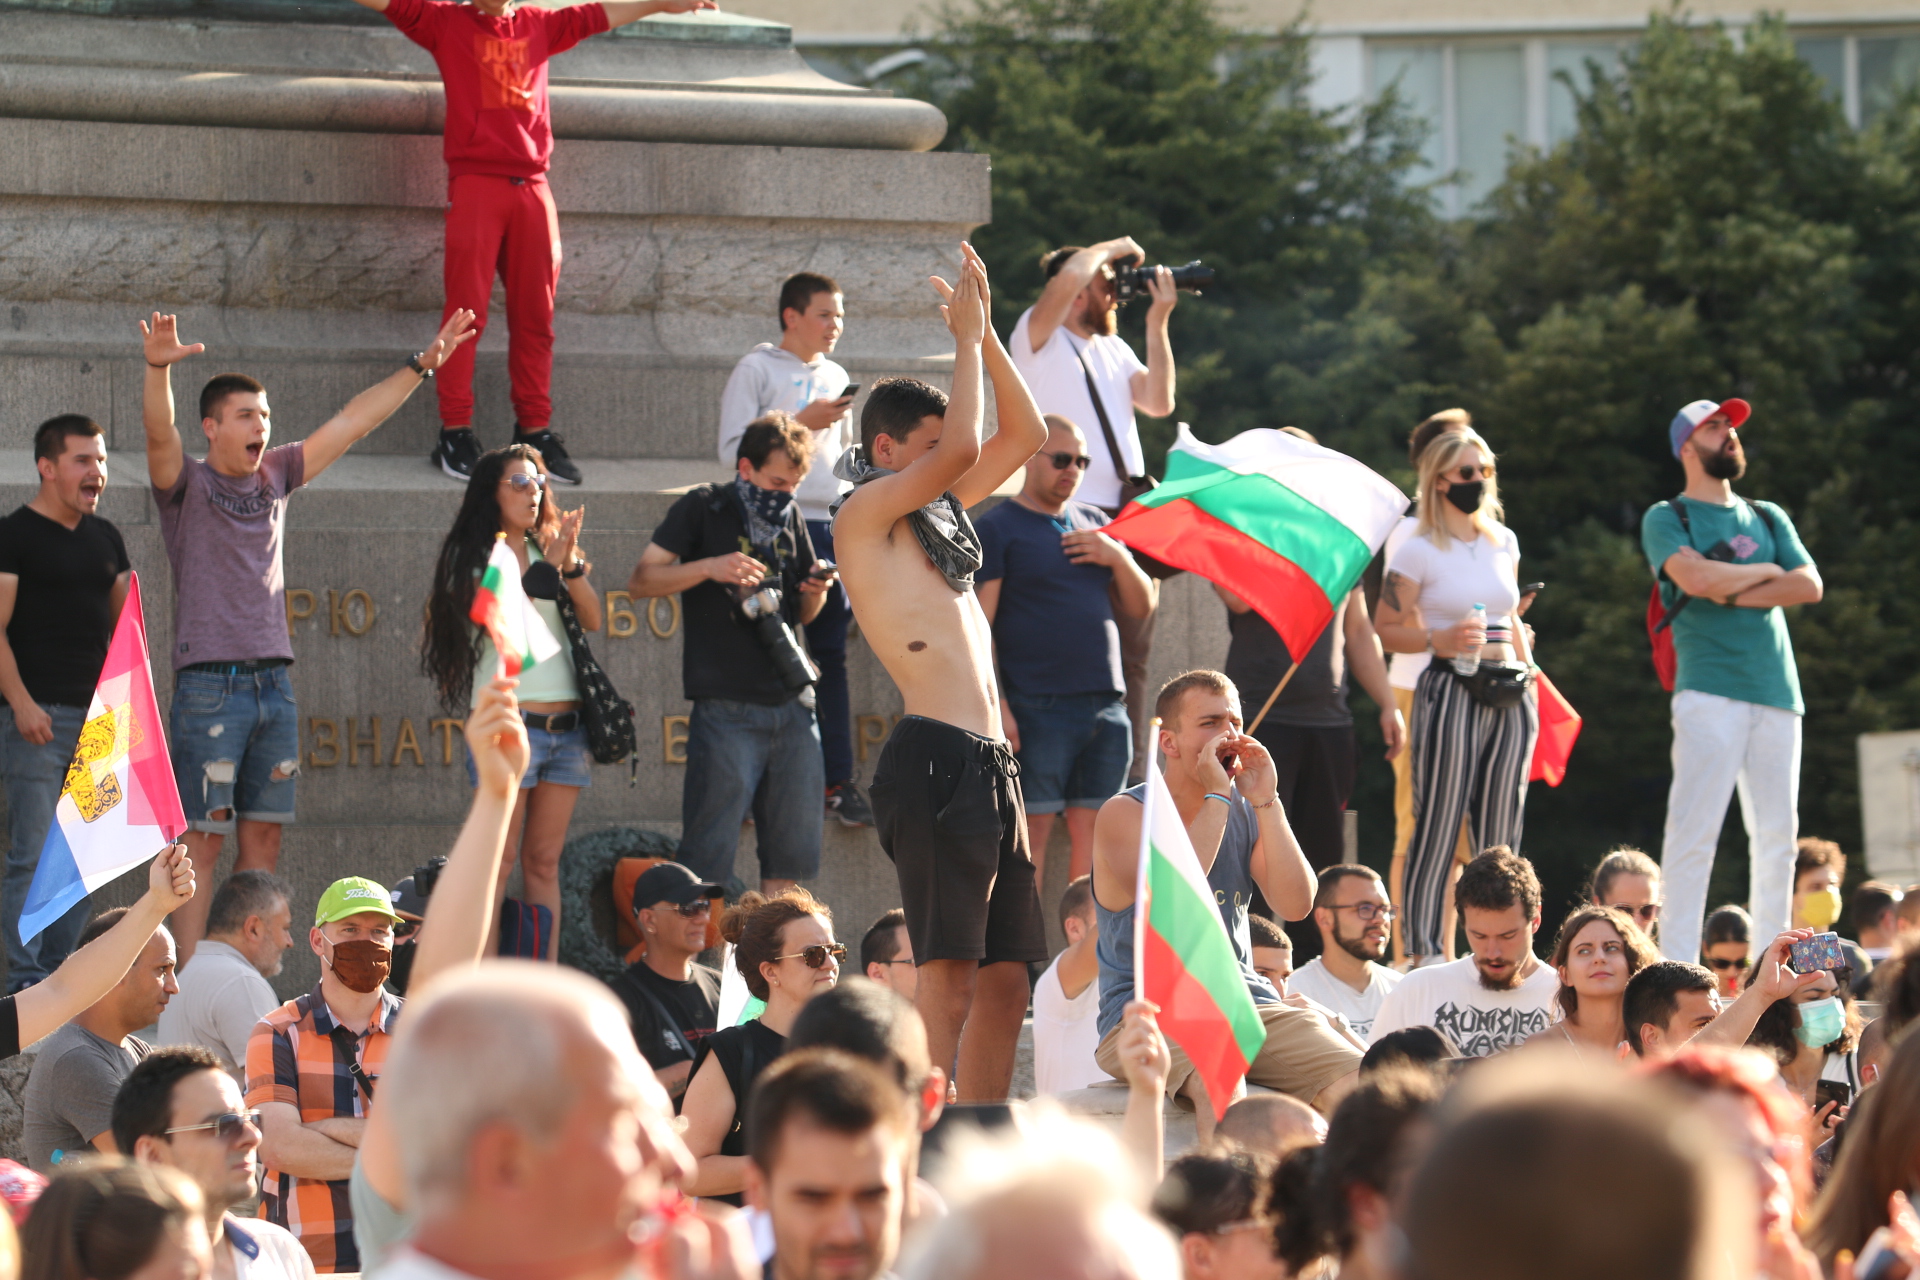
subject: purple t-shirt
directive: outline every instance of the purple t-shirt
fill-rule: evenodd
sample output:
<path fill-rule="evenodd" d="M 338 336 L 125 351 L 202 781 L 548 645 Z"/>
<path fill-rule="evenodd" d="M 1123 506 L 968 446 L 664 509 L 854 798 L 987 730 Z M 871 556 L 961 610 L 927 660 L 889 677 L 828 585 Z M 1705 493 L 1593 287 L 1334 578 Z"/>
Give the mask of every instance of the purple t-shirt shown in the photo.
<path fill-rule="evenodd" d="M 162 533 L 173 572 L 175 591 L 174 670 L 202 662 L 293 658 L 284 600 L 283 552 L 286 505 L 291 492 L 304 484 L 304 443 L 294 442 L 265 450 L 257 473 L 240 479 L 223 475 L 188 455 L 172 488 L 154 487 Z"/>

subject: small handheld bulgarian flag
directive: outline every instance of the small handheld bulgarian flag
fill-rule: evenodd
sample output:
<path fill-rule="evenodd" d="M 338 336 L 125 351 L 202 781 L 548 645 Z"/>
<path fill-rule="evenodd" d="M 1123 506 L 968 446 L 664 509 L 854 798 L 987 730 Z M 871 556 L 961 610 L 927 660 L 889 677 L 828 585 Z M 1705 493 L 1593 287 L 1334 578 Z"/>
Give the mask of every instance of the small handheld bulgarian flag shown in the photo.
<path fill-rule="evenodd" d="M 1135 904 L 1134 966 L 1136 995 L 1159 1006 L 1158 1025 L 1166 1036 L 1184 1051 L 1206 1088 L 1217 1119 L 1224 1115 L 1235 1089 L 1264 1043 L 1266 1032 L 1230 943 L 1212 888 L 1208 884 L 1160 770 L 1149 767 L 1141 834 Z"/>
<path fill-rule="evenodd" d="M 560 645 L 524 593 L 518 561 L 506 544 L 504 534 L 498 534 L 476 590 L 470 611 L 470 619 L 487 631 L 500 657 L 506 675 L 514 676 L 559 652 Z"/>

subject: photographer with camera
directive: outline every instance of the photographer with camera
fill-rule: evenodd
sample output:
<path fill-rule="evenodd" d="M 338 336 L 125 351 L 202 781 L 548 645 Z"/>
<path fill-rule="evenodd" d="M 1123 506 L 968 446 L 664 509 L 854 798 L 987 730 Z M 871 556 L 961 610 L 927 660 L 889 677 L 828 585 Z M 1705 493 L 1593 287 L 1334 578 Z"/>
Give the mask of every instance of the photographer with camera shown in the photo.
<path fill-rule="evenodd" d="M 1173 270 L 1146 266 L 1144 249 L 1127 236 L 1084 248 L 1072 246 L 1055 249 L 1040 260 L 1047 281 L 1039 300 L 1018 319 L 1008 345 L 1015 366 L 1027 384 L 1041 413 L 1060 416 L 1084 428 L 1090 460 L 1077 497 L 1112 516 L 1150 484 L 1134 411 L 1165 418 L 1175 409 L 1175 369 L 1169 334 L 1169 320 L 1179 298 Z M 1141 779 L 1149 756 L 1146 746 L 1147 702 L 1146 677 L 1154 614 L 1117 619 L 1128 708 L 1134 735 L 1130 780 Z M 1151 298 L 1146 320 L 1147 360 L 1145 365 L 1116 331 L 1120 304 L 1143 292 Z"/>
<path fill-rule="evenodd" d="M 628 584 L 634 599 L 682 594 L 684 611 L 683 688 L 693 706 L 688 732 L 680 860 L 704 882 L 725 884 L 732 873 L 741 822 L 752 810 L 764 893 L 772 895 L 818 874 L 821 856 L 824 771 L 812 688 L 820 673 L 799 646 L 794 631 L 817 616 L 838 573 L 832 564 L 817 558 L 795 494 L 811 467 L 814 437 L 807 427 L 785 412 L 771 412 L 749 424 L 739 440 L 734 481 L 697 486 L 678 500 L 655 530 Z"/>
<path fill-rule="evenodd" d="M 1730 484 L 1744 475 L 1745 458 L 1738 431 L 1751 411 L 1745 400 L 1693 401 L 1669 425 L 1671 449 L 1685 471 L 1686 487 L 1676 499 L 1652 505 L 1642 520 L 1642 547 L 1655 574 L 1677 664 L 1672 684 L 1673 774 L 1661 857 L 1666 899 L 1659 942 L 1668 958 L 1695 961 L 1714 856 L 1731 795 L 1737 787 L 1750 844 L 1750 909 L 1755 937 L 1769 937 L 1788 927 L 1794 878 L 1803 703 L 1782 606 L 1820 602 L 1823 582 L 1785 510 L 1735 497 Z"/>

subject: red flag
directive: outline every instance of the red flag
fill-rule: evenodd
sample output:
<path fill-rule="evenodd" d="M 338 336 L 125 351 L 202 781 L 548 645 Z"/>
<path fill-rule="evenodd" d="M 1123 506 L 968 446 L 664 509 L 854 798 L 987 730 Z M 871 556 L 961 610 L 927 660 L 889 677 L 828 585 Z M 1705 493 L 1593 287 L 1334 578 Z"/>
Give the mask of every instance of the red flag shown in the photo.
<path fill-rule="evenodd" d="M 1549 786 L 1557 787 L 1564 778 L 1567 762 L 1582 726 L 1582 718 L 1542 671 L 1538 672 L 1536 682 L 1538 700 L 1539 732 L 1531 765 L 1529 781 L 1545 781 Z"/>

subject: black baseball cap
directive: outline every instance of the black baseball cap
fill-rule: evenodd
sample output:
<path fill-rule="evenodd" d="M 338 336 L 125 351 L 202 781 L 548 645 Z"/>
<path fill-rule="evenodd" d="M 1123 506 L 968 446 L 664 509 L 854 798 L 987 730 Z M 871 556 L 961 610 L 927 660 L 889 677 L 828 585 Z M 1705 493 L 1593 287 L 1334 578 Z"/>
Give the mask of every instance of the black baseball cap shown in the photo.
<path fill-rule="evenodd" d="M 631 909 L 635 914 L 664 900 L 677 906 L 685 906 L 701 898 L 723 899 L 725 891 L 721 885 L 701 882 L 684 864 L 669 861 L 657 864 L 640 875 L 634 886 Z"/>

